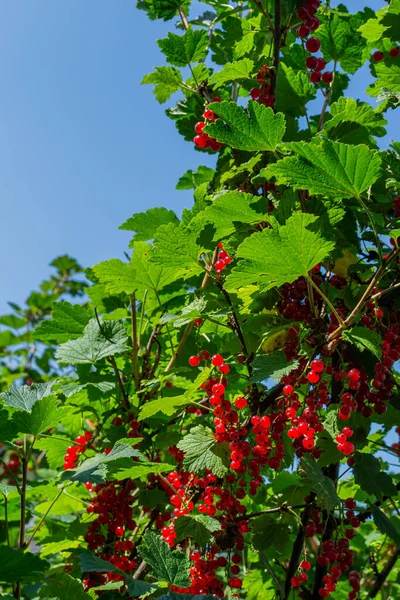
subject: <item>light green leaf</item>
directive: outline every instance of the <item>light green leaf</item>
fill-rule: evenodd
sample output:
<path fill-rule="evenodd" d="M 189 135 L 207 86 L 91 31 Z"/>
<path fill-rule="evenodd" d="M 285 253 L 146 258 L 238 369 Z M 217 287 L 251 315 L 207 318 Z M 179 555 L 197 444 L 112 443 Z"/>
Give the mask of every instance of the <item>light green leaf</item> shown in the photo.
<path fill-rule="evenodd" d="M 386 134 L 385 126 L 387 122 L 381 114 L 375 112 L 370 105 L 355 100 L 351 98 L 341 98 L 330 106 L 330 111 L 333 118 L 326 122 L 322 135 L 326 135 L 331 139 L 351 144 L 364 143 L 368 143 L 370 135 L 381 137 Z"/>
<path fill-rule="evenodd" d="M 27 322 L 24 318 L 16 316 L 17 315 L 9 314 L 11 315 L 6 315 L 0 316 L 0 325 L 4 325 L 13 329 L 19 329 L 26 326 Z"/>
<path fill-rule="evenodd" d="M 324 475 L 321 469 L 313 459 L 306 455 L 303 458 L 301 462 L 302 467 L 308 479 L 310 479 L 312 486 L 312 490 L 317 494 L 318 500 L 324 503 L 328 511 L 332 510 L 339 505 L 340 501 L 335 489 L 333 481 Z"/>
<path fill-rule="evenodd" d="M 325 239 L 318 229 L 319 219 L 314 215 L 299 212 L 295 212 L 286 222 L 284 226 L 280 226 L 276 229 L 265 229 L 250 236 L 238 247 L 237 258 L 242 259 L 227 278 L 226 284 L 228 289 L 237 289 L 253 283 L 258 283 L 265 289 L 270 289 L 288 282 L 290 283 L 302 275 L 306 276 L 311 269 L 327 257 L 334 247 L 334 242 Z"/>
<path fill-rule="evenodd" d="M 363 52 L 366 46 L 366 42 L 357 31 L 361 21 L 352 21 L 349 14 L 345 13 L 339 13 L 335 11 L 326 11 L 321 17 L 321 24 L 318 30 L 318 37 L 321 41 L 321 48 L 324 57 L 327 62 L 333 61 L 340 62 L 344 71 L 353 74 L 357 69 L 361 67 L 364 61 Z"/>
<path fill-rule="evenodd" d="M 109 471 L 111 478 L 120 481 L 126 479 L 137 479 L 150 474 L 153 473 L 159 474 L 171 471 L 175 469 L 176 465 L 167 464 L 167 463 L 138 462 L 131 465 L 132 466 L 120 467 L 110 465 Z"/>
<path fill-rule="evenodd" d="M 192 63 L 198 62 L 206 57 L 209 42 L 206 30 L 194 30 L 190 27 L 183 35 L 179 35 L 169 32 L 167 38 L 160 39 L 157 42 L 161 50 L 166 57 L 166 61 L 172 65 L 179 67 L 184 67 Z"/>
<path fill-rule="evenodd" d="M 56 439 L 50 437 L 48 438 L 41 437 L 35 444 L 35 448 L 46 452 L 46 459 L 51 469 L 58 469 L 62 467 L 65 454 L 66 454 L 66 448 L 72 444 L 66 440 Z"/>
<path fill-rule="evenodd" d="M 61 363 L 74 364 L 95 363 L 107 357 L 122 353 L 128 350 L 127 341 L 128 339 L 123 325 L 117 322 L 111 321 L 104 321 L 101 325 L 101 330 L 96 319 L 94 317 L 85 328 L 83 336 L 60 345 L 56 353 L 56 357 Z"/>
<path fill-rule="evenodd" d="M 229 457 L 229 449 L 226 443 L 221 444 L 217 443 L 214 434 L 210 428 L 200 425 L 191 429 L 189 433 L 178 443 L 177 447 L 185 453 L 183 464 L 186 470 L 200 473 L 208 468 L 212 473 L 218 477 L 222 477 L 226 474 L 230 462 Z"/>
<path fill-rule="evenodd" d="M 175 531 L 177 535 L 177 541 L 180 541 L 190 537 L 198 544 L 203 547 L 209 542 L 212 537 L 213 532 L 221 530 L 221 526 L 218 520 L 206 515 L 189 515 L 185 516 L 179 517 L 174 521 Z"/>
<path fill-rule="evenodd" d="M 371 63 L 371 71 L 376 80 L 372 85 L 367 88 L 367 93 L 374 97 L 379 96 L 382 90 L 383 90 L 395 93 L 400 93 L 400 64 L 397 58 L 386 57 L 383 61 L 375 63 Z"/>
<path fill-rule="evenodd" d="M 386 535 L 393 540 L 398 547 L 400 547 L 400 533 L 398 529 L 395 525 L 386 515 L 381 509 L 373 505 L 371 505 L 372 514 L 374 522 L 377 527 L 382 534 Z"/>
<path fill-rule="evenodd" d="M 155 233 L 160 226 L 170 223 L 178 224 L 179 220 L 174 212 L 174 211 L 161 207 L 149 208 L 146 212 L 135 214 L 122 224 L 118 229 L 136 232 L 134 236 L 135 241 L 147 241 L 153 239 Z"/>
<path fill-rule="evenodd" d="M 171 224 L 160 226 L 155 235 L 155 245 L 152 259 L 155 263 L 160 264 L 166 267 L 178 267 L 188 275 L 195 275 L 204 271 L 199 263 L 199 258 L 203 250 L 197 243 L 197 234 L 191 231 L 183 225 L 178 226 L 173 223 L 169 223 Z"/>
<path fill-rule="evenodd" d="M 269 217 L 258 212 L 251 206 L 260 200 L 257 196 L 236 191 L 232 191 L 221 194 L 214 199 L 213 203 L 196 217 L 194 223 L 201 223 L 205 225 L 208 222 L 213 224 L 215 229 L 214 237 L 214 241 L 219 241 L 242 229 L 248 230 L 250 225 L 254 227 Z"/>
<path fill-rule="evenodd" d="M 61 552 L 65 552 L 71 550 L 72 553 L 75 548 L 82 547 L 83 539 L 82 538 L 78 539 L 66 539 L 54 542 L 47 541 L 43 545 L 39 554 L 43 557 L 57 554 Z"/>
<path fill-rule="evenodd" d="M 356 326 L 349 330 L 343 332 L 343 338 L 347 341 L 354 345 L 361 351 L 367 349 L 379 359 L 381 358 L 382 352 L 381 343 L 382 345 L 382 339 L 379 333 L 362 326 Z"/>
<path fill-rule="evenodd" d="M 71 304 L 65 301 L 53 303 L 52 320 L 43 320 L 38 327 L 33 331 L 33 338 L 45 342 L 62 343 L 81 336 L 93 313 L 87 310 L 82 306 L 78 304 Z"/>
<path fill-rule="evenodd" d="M 30 412 L 35 403 L 45 397 L 51 395 L 51 392 L 54 382 L 49 382 L 44 384 L 32 384 L 31 386 L 25 385 L 19 387 L 15 386 L 10 387 L 7 391 L 0 394 L 1 399 L 2 398 L 5 405 L 25 411 Z"/>
<path fill-rule="evenodd" d="M 314 140 L 312 143 L 296 142 L 285 144 L 285 148 L 294 152 L 296 156 L 287 157 L 261 171 L 261 174 L 268 178 L 272 176 L 276 177 L 279 184 L 286 184 L 296 189 L 308 189 L 310 194 L 319 194 L 334 198 L 359 198 L 380 176 L 381 160 L 378 153 L 364 145 L 353 146 L 327 140 Z"/>
<path fill-rule="evenodd" d="M 210 104 L 209 108 L 220 118 L 205 127 L 204 131 L 220 142 L 237 149 L 252 151 L 274 151 L 282 140 L 285 130 L 285 119 L 282 113 L 275 114 L 271 108 L 250 100 L 246 110 L 233 102 L 222 101 L 224 102 Z"/>
<path fill-rule="evenodd" d="M 380 40 L 384 37 L 384 33 L 388 28 L 381 23 L 375 18 L 371 18 L 358 29 L 364 39 L 365 38 L 368 42 L 375 42 Z"/>
<path fill-rule="evenodd" d="M 34 404 L 31 412 L 22 411 L 14 412 L 13 419 L 20 433 L 30 434 L 36 437 L 47 430 L 58 425 L 66 413 L 64 408 L 57 407 L 57 399 L 53 396 L 48 396 L 38 401 Z"/>
<path fill-rule="evenodd" d="M 288 361 L 283 351 L 281 350 L 269 354 L 257 355 L 251 364 L 253 371 L 250 380 L 252 382 L 260 383 L 270 378 L 278 382 L 283 376 L 288 374 L 298 366 L 298 360 Z"/>
<path fill-rule="evenodd" d="M 243 579 L 243 587 L 246 592 L 246 600 L 274 600 L 276 593 L 271 575 L 266 571 L 259 569 L 247 571 Z"/>
<path fill-rule="evenodd" d="M 180 89 L 182 82 L 182 77 L 180 71 L 174 67 L 166 66 L 155 67 L 155 71 L 143 77 L 142 84 L 154 84 L 154 93 L 157 101 L 161 104 L 167 101 L 171 96 L 174 93 Z"/>
<path fill-rule="evenodd" d="M 181 587 L 188 587 L 190 584 L 189 574 L 190 566 L 190 562 L 184 553 L 176 550 L 172 551 L 168 545 L 161 539 L 161 537 L 150 531 L 146 531 L 143 537 L 143 541 L 139 549 L 141 556 L 153 569 L 152 574 L 157 580 Z"/>
<path fill-rule="evenodd" d="M 111 259 L 97 264 L 92 267 L 95 274 L 101 283 L 105 285 L 105 289 L 111 294 L 117 294 L 121 293 L 132 294 L 137 288 L 136 277 L 136 273 L 131 264 L 124 262 L 119 259 Z"/>
<path fill-rule="evenodd" d="M 222 86 L 229 82 L 240 81 L 244 79 L 251 79 L 251 74 L 254 68 L 254 62 L 247 58 L 245 58 L 234 62 L 226 64 L 221 71 L 215 72 L 208 82 L 213 85 L 214 85 L 215 89 Z"/>
<path fill-rule="evenodd" d="M 99 483 L 106 481 L 107 477 L 109 464 L 120 459 L 138 456 L 138 451 L 132 448 L 130 444 L 117 442 L 109 454 L 101 453 L 95 455 L 94 457 L 84 460 L 77 468 L 64 471 L 61 475 L 61 479 L 84 483 L 88 482 Z"/>
<path fill-rule="evenodd" d="M 39 576 L 45 572 L 49 566 L 48 562 L 40 558 L 37 554 L 35 555 L 29 552 L 25 552 L 16 548 L 11 548 L 5 545 L 0 545 L 0 583 L 10 583 L 15 584 L 16 581 L 25 582 L 33 580 L 37 580 Z"/>
<path fill-rule="evenodd" d="M 378 458 L 370 454 L 365 454 L 360 452 L 356 452 L 356 461 L 353 467 L 354 477 L 355 482 L 360 486 L 363 491 L 370 495 L 374 495 L 379 500 L 381 500 L 383 496 L 393 496 L 397 495 L 397 490 L 390 475 L 382 471 Z"/>
<path fill-rule="evenodd" d="M 215 173 L 215 170 L 205 166 L 200 165 L 196 171 L 189 170 L 180 177 L 176 186 L 176 190 L 186 190 L 196 188 L 204 183 L 208 183 L 213 177 Z"/>

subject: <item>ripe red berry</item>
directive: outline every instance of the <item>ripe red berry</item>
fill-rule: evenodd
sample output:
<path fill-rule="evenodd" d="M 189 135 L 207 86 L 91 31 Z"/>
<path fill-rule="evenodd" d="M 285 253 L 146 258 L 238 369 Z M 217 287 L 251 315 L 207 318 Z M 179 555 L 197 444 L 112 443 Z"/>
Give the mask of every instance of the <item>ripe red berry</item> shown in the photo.
<path fill-rule="evenodd" d="M 313 70 L 315 70 L 318 63 L 318 59 L 317 58 L 313 56 L 309 56 L 306 60 L 305 63 L 307 68 Z"/>
<path fill-rule="evenodd" d="M 325 68 L 326 64 L 326 62 L 323 58 L 319 57 L 321 58 L 317 58 L 317 62 L 315 68 L 316 71 L 321 71 Z"/>
<path fill-rule="evenodd" d="M 315 445 L 315 441 L 311 438 L 305 437 L 302 442 L 303 447 L 307 450 L 311 450 L 313 449 Z"/>
<path fill-rule="evenodd" d="M 200 357 L 194 355 L 189 358 L 189 365 L 195 367 L 199 365 L 200 363 Z"/>
<path fill-rule="evenodd" d="M 312 37 L 307 40 L 306 44 L 306 48 L 309 52 L 314 53 L 318 52 L 320 48 L 321 44 L 320 40 L 316 37 Z"/>
<path fill-rule="evenodd" d="M 331 83 L 333 79 L 333 75 L 332 72 L 326 71 L 326 72 L 322 74 L 322 80 L 325 84 L 329 84 Z"/>
<path fill-rule="evenodd" d="M 242 397 L 238 397 L 237 399 L 236 397 L 235 404 L 236 408 L 241 409 L 246 407 L 247 405 L 247 401 L 246 399 Z"/>
<path fill-rule="evenodd" d="M 252 88 L 250 91 L 250 96 L 255 100 L 259 98 L 261 93 L 260 89 L 258 88 Z"/>
<path fill-rule="evenodd" d="M 200 148 L 205 148 L 207 144 L 208 140 L 208 136 L 207 135 L 202 133 L 203 134 L 198 135 L 194 137 L 193 141 L 196 146 Z"/>
<path fill-rule="evenodd" d="M 307 25 L 303 24 L 299 26 L 298 26 L 296 30 L 296 34 L 300 37 L 302 38 L 306 38 L 310 33 L 311 29 Z"/>
<path fill-rule="evenodd" d="M 349 427 L 347 426 L 343 428 L 342 432 L 346 437 L 347 438 L 352 436 L 353 434 L 353 430 Z"/>
<path fill-rule="evenodd" d="M 321 74 L 318 72 L 315 71 L 310 73 L 310 81 L 313 83 L 317 83 L 319 82 L 321 78 Z"/>
<path fill-rule="evenodd" d="M 359 370 L 357 369 L 351 369 L 347 374 L 348 378 L 352 381 L 357 381 L 360 379 L 361 375 Z"/>
<path fill-rule="evenodd" d="M 307 571 L 311 569 L 311 564 L 308 560 L 304 560 L 300 563 L 300 567 L 304 570 Z"/>
<path fill-rule="evenodd" d="M 400 52 L 400 48 L 398 47 L 393 47 L 389 52 L 390 56 L 395 57 L 397 57 L 398 56 Z"/>
<path fill-rule="evenodd" d="M 226 265 L 225 261 L 219 260 L 217 260 L 215 264 L 215 269 L 217 272 L 221 272 L 224 269 Z"/>
<path fill-rule="evenodd" d="M 197 122 L 194 128 L 196 133 L 200 134 L 200 132 L 201 134 L 205 125 L 205 122 Z"/>
<path fill-rule="evenodd" d="M 306 25 L 310 28 L 311 31 L 315 31 L 318 28 L 320 24 L 320 20 L 316 17 L 312 17 L 306 21 Z"/>
<path fill-rule="evenodd" d="M 75 440 L 76 443 L 81 446 L 85 446 L 87 441 L 85 436 L 83 435 L 76 437 Z"/>
<path fill-rule="evenodd" d="M 197 328 L 201 327 L 204 322 L 202 318 L 195 318 L 193 322 L 193 326 Z"/>
<path fill-rule="evenodd" d="M 293 390 L 294 389 L 292 385 L 288 384 L 284 386 L 283 390 L 283 394 L 286 396 L 290 396 L 292 394 Z"/>
<path fill-rule="evenodd" d="M 229 373 L 230 369 L 229 365 L 225 364 L 224 364 L 219 367 L 218 368 L 218 369 L 220 373 L 225 375 Z"/>
<path fill-rule="evenodd" d="M 203 114 L 204 118 L 208 120 L 214 120 L 215 118 L 215 116 L 212 110 L 206 109 Z"/>
<path fill-rule="evenodd" d="M 224 363 L 224 359 L 221 354 L 216 354 L 212 356 L 211 361 L 212 365 L 215 366 L 219 367 L 220 366 Z"/>
<path fill-rule="evenodd" d="M 375 51 L 372 56 L 375 62 L 381 62 L 384 58 L 384 53 L 378 50 L 379 51 Z"/>
<path fill-rule="evenodd" d="M 320 378 L 319 374 L 311 370 L 307 375 L 307 378 L 310 383 L 314 384 L 318 383 L 318 382 Z"/>
<path fill-rule="evenodd" d="M 85 438 L 87 441 L 91 441 L 93 439 L 93 435 L 92 432 L 85 432 Z"/>
<path fill-rule="evenodd" d="M 324 364 L 323 360 L 319 359 L 315 359 L 311 362 L 310 366 L 311 370 L 316 371 L 314 372 L 319 373 L 323 372 L 324 368 Z"/>

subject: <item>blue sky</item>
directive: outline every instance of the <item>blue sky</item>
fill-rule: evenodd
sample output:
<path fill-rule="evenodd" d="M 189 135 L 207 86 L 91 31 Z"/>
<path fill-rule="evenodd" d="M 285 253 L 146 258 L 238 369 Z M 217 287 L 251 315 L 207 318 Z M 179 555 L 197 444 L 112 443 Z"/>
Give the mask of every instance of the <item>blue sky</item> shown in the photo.
<path fill-rule="evenodd" d="M 175 191 L 175 184 L 182 173 L 200 163 L 212 165 L 212 159 L 194 152 L 189 144 L 183 141 L 152 95 L 151 86 L 140 86 L 141 77 L 163 61 L 155 39 L 165 35 L 174 23 L 150 22 L 142 12 L 135 9 L 135 0 L 67 0 L 56 2 L 49 0 L 0 3 L 0 192 L 2 217 L 0 271 L 2 283 L 0 290 L 0 314 L 7 310 L 7 300 L 22 302 L 30 290 L 49 274 L 48 264 L 57 255 L 67 253 L 75 257 L 85 266 L 123 254 L 130 236 L 129 232 L 118 231 L 118 226 L 133 213 L 162 204 L 179 212 L 191 202 L 191 192 Z M 363 99 L 369 76 L 368 68 L 356 75 L 351 88 L 352 95 Z M 376 9 L 384 5 L 383 0 L 348 0 L 351 11 L 361 9 L 366 5 Z M 399 138 L 400 126 L 395 124 L 391 114 L 391 137 Z M 199 13 L 207 7 L 196 4 Z"/>

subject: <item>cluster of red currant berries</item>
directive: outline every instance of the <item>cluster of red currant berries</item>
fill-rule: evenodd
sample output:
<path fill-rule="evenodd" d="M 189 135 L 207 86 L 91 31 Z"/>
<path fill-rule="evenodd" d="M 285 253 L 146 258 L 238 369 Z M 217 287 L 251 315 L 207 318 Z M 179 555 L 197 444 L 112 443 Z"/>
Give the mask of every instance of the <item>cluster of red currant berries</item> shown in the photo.
<path fill-rule="evenodd" d="M 379 50 L 376 50 L 372 55 L 373 60 L 376 62 L 380 62 L 384 60 L 385 56 L 383 52 Z M 400 48 L 396 46 L 392 48 L 391 48 L 389 52 L 390 56 L 394 58 L 398 56 L 400 53 Z"/>
<path fill-rule="evenodd" d="M 321 43 L 318 37 L 308 37 L 311 33 L 318 29 L 320 22 L 315 15 L 321 3 L 319 0 L 305 1 L 303 6 L 298 8 L 297 15 L 303 23 L 297 27 L 296 32 L 299 37 L 306 40 L 305 45 L 306 50 L 312 54 L 317 53 L 320 49 Z M 333 74 L 329 71 L 322 72 L 326 65 L 325 60 L 321 57 L 309 56 L 306 60 L 306 66 L 310 71 L 310 79 L 312 83 L 317 83 L 321 80 L 326 84 L 330 84 L 333 79 Z"/>
<path fill-rule="evenodd" d="M 93 438 L 93 434 L 88 431 L 81 435 L 76 437 L 75 441 L 77 445 L 73 446 L 69 446 L 66 451 L 66 455 L 64 457 L 64 463 L 63 467 L 65 471 L 66 470 L 75 468 L 77 464 L 79 459 L 79 455 L 86 452 L 88 443 L 90 443 Z"/>
<path fill-rule="evenodd" d="M 216 262 L 214 266 L 215 270 L 218 274 L 225 269 L 226 266 L 232 262 L 232 257 L 228 255 L 228 254 L 223 248 L 223 244 L 219 241 L 218 246 L 219 250 Z"/>
<path fill-rule="evenodd" d="M 206 108 L 203 114 L 205 121 L 201 121 L 196 123 L 194 128 L 197 135 L 193 139 L 194 144 L 199 148 L 206 149 L 210 149 L 214 151 L 218 151 L 223 145 L 203 131 L 204 127 L 209 123 L 215 122 L 216 118 L 214 112 Z M 215 97 L 211 100 L 214 102 L 221 102 L 221 99 L 219 97 Z"/>
<path fill-rule="evenodd" d="M 267 65 L 263 65 L 259 71 L 256 77 L 260 87 L 255 87 L 250 90 L 250 94 L 251 98 L 259 103 L 264 105 L 268 107 L 273 107 L 275 103 L 275 97 L 270 93 L 271 89 L 270 74 L 270 70 Z"/>

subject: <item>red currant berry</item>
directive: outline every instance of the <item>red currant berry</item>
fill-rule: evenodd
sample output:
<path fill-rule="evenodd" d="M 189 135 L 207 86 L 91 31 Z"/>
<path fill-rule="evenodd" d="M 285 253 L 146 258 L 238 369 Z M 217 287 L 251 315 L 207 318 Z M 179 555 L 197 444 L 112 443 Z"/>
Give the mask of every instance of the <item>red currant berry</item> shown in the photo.
<path fill-rule="evenodd" d="M 333 80 L 333 76 L 332 72 L 326 71 L 328 72 L 323 73 L 322 76 L 322 81 L 326 84 L 330 84 Z"/>
<path fill-rule="evenodd" d="M 252 88 L 250 91 L 250 95 L 252 99 L 257 100 L 260 96 L 261 92 L 259 88 Z"/>
<path fill-rule="evenodd" d="M 389 52 L 390 56 L 395 57 L 397 57 L 398 56 L 400 52 L 400 48 L 398 47 L 393 47 Z"/>
<path fill-rule="evenodd" d="M 321 44 L 320 40 L 316 37 L 312 37 L 307 40 L 306 44 L 306 48 L 309 52 L 314 53 L 318 52 L 320 48 Z"/>
<path fill-rule="evenodd" d="M 313 83 L 317 83 L 319 82 L 321 78 L 321 74 L 318 72 L 315 71 L 310 73 L 310 81 Z"/>
<path fill-rule="evenodd" d="M 296 33 L 299 37 L 304 38 L 308 37 L 309 33 L 310 35 L 311 28 L 304 24 L 301 25 L 296 28 Z"/>
<path fill-rule="evenodd" d="M 203 134 L 198 135 L 194 137 L 193 141 L 196 146 L 200 148 L 205 148 L 207 144 L 208 140 L 208 136 L 207 135 L 202 133 Z"/>
<path fill-rule="evenodd" d="M 315 70 L 318 62 L 318 60 L 317 58 L 313 56 L 309 56 L 306 60 L 305 63 L 307 68 L 313 70 Z"/>
<path fill-rule="evenodd" d="M 246 399 L 242 397 L 238 397 L 235 401 L 235 404 L 236 408 L 241 409 L 246 407 L 247 405 L 247 401 Z"/>
<path fill-rule="evenodd" d="M 357 369 L 351 369 L 348 373 L 347 375 L 351 382 L 352 381 L 357 381 L 360 379 L 361 375 L 359 370 Z"/>
<path fill-rule="evenodd" d="M 200 357 L 194 355 L 189 358 L 189 365 L 195 367 L 199 365 L 200 363 Z"/>
<path fill-rule="evenodd" d="M 201 134 L 205 125 L 205 122 L 197 122 L 194 128 L 196 133 L 200 134 L 200 132 Z"/>
<path fill-rule="evenodd" d="M 211 121 L 215 119 L 215 116 L 212 110 L 206 109 L 203 114 L 204 118 L 207 120 L 211 120 Z"/>
<path fill-rule="evenodd" d="M 224 363 L 224 359 L 221 354 L 216 354 L 212 356 L 211 361 L 212 365 L 215 366 L 219 367 L 220 366 Z"/>
<path fill-rule="evenodd" d="M 379 51 L 375 51 L 372 56 L 375 62 L 381 62 L 384 58 L 384 53 L 378 50 Z"/>
<path fill-rule="evenodd" d="M 318 382 L 320 378 L 319 374 L 311 370 L 307 375 L 307 378 L 310 383 L 314 384 L 318 383 Z"/>
<path fill-rule="evenodd" d="M 314 372 L 319 373 L 323 372 L 324 368 L 324 364 L 323 360 L 319 359 L 315 359 L 311 362 L 310 366 L 311 370 L 316 371 Z"/>

